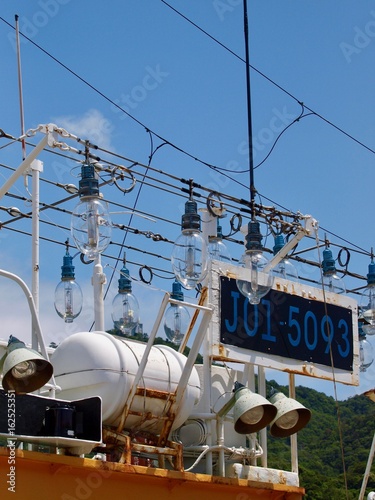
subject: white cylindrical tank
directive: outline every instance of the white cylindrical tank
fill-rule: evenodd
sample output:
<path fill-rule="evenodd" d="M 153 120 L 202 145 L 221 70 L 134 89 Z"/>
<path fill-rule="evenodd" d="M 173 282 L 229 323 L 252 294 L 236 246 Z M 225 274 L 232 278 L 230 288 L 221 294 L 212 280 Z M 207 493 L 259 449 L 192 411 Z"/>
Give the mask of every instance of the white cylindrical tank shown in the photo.
<path fill-rule="evenodd" d="M 58 398 L 71 401 L 100 395 L 102 401 L 103 424 L 116 427 L 120 420 L 121 415 L 134 381 L 140 363 L 146 348 L 146 344 L 129 339 L 123 339 L 100 331 L 98 332 L 82 332 L 74 334 L 64 340 L 54 351 L 51 357 L 56 383 L 63 390 L 57 394 Z M 161 432 L 164 422 L 163 417 L 169 407 L 169 401 L 156 392 L 154 396 L 149 392 L 143 395 L 140 390 L 159 391 L 166 393 L 174 393 L 185 365 L 186 357 L 166 345 L 154 345 L 151 349 L 143 375 L 138 385 L 138 392 L 134 399 L 124 426 L 125 429 L 146 430 L 155 433 Z M 183 424 L 188 418 L 194 406 L 199 400 L 201 394 L 199 376 L 193 367 L 179 411 L 173 423 L 172 430 Z"/>

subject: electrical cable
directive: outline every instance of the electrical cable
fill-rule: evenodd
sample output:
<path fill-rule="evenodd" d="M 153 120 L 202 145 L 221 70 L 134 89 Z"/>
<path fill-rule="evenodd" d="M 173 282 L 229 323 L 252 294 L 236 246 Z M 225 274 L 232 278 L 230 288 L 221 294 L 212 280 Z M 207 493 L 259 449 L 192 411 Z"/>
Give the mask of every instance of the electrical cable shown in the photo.
<path fill-rule="evenodd" d="M 130 161 L 134 167 L 136 165 L 145 169 L 145 172 L 143 172 L 142 177 L 140 181 L 137 181 L 142 185 L 148 185 L 154 189 L 158 189 L 171 194 L 179 196 L 183 196 L 182 193 L 188 191 L 183 188 L 179 188 L 172 184 L 153 177 L 147 176 L 147 169 L 158 173 L 168 177 L 169 178 L 176 179 L 184 183 L 184 182 L 188 183 L 188 181 L 180 178 L 168 173 L 164 172 L 159 169 L 155 169 L 149 165 L 143 165 L 142 163 L 132 160 L 126 159 L 126 161 Z M 78 195 L 72 195 L 68 197 L 53 204 L 53 206 L 41 203 L 42 206 L 41 211 L 45 210 L 48 208 L 53 208 L 65 201 L 67 201 L 73 198 Z M 246 200 L 242 200 L 229 196 L 224 193 L 218 193 L 218 195 L 226 199 L 231 200 L 235 203 L 239 204 L 244 203 L 248 206 L 248 202 Z M 152 237 L 156 241 L 160 241 L 160 236 L 154 237 L 153 233 L 149 232 L 140 232 L 134 229 L 130 229 L 134 233 L 144 234 L 149 235 L 146 237 Z M 154 149 L 153 146 L 151 131 L 150 133 L 151 147 L 151 153 L 149 159 L 151 160 L 156 151 L 161 147 L 165 145 L 164 143 Z M 204 191 L 209 191 L 205 187 L 195 183 L 193 183 L 195 187 L 200 189 Z M 346 268 L 345 273 L 351 276 L 363 279 L 360 275 L 357 275 L 349 272 Z M 285 214 L 289 217 L 297 216 L 297 214 L 293 214 L 293 212 L 289 211 Z M 42 178 L 41 181 L 57 185 L 55 182 L 50 181 L 47 179 Z M 129 208 L 111 201 L 110 199 L 107 201 L 123 208 Z M 164 219 L 165 222 L 177 225 L 179 223 L 169 220 Z M 56 152 L 52 150 L 47 149 L 46 152 L 56 154 Z M 258 210 L 259 214 L 264 208 L 261 204 Z M 360 249 L 363 254 L 368 255 L 368 252 L 362 249 Z M 270 199 L 274 206 L 281 206 Z M 160 186 L 168 186 L 173 189 L 166 189 Z M 60 153 L 63 156 L 73 160 L 73 158 Z M 12 170 L 16 170 L 8 166 L 4 165 L 4 167 Z M 70 213 L 64 209 L 59 210 L 66 213 Z M 10 223 L 9 221 L 3 223 L 4 226 Z M 336 238 L 344 240 L 337 235 L 334 235 Z M 302 111 L 299 117 L 305 116 Z M 110 181 L 107 181 L 102 184 L 110 184 Z M 151 215 L 158 220 L 158 217 L 153 214 Z M 210 195 L 209 193 L 206 198 L 206 203 Z M 352 244 L 352 247 L 361 248 L 353 244 Z M 23 196 L 19 198 L 28 201 Z M 148 178 L 149 182 L 146 182 L 145 178 Z M 118 155 L 117 156 L 123 159 L 125 158 Z M 233 212 L 233 216 L 234 215 L 239 212 Z M 328 231 L 326 231 L 330 234 L 335 234 Z M 106 160 L 105 163 L 111 163 Z M 112 154 L 108 150 L 107 153 Z M 200 192 L 198 196 L 202 196 Z M 197 202 L 203 203 L 201 200 Z M 245 209 L 241 209 L 242 211 L 246 211 Z M 11 221 L 18 220 L 16 218 Z M 349 243 L 346 239 L 345 243 Z M 259 198 L 261 196 L 258 192 Z M 13 197 L 17 197 L 14 194 Z M 125 226 L 121 227 L 125 229 Z M 127 230 L 130 230 L 129 226 Z M 235 241 L 237 243 L 241 243 L 239 242 Z M 229 234 L 232 235 L 232 232 Z M 159 182 L 159 186 L 157 185 Z M 232 229 L 233 232 L 233 226 Z"/>
<path fill-rule="evenodd" d="M 269 157 L 273 151 L 277 143 L 281 137 L 294 123 L 298 122 L 303 118 L 307 117 L 308 116 L 314 115 L 314 113 L 309 113 L 305 115 L 303 115 L 303 110 L 301 114 L 301 115 L 294 120 L 288 125 L 284 128 L 276 138 L 268 153 L 262 161 L 254 167 L 254 170 L 260 167 Z"/>
<path fill-rule="evenodd" d="M 165 0 L 160 1 L 172 10 L 212 40 L 223 48 L 242 62 L 247 63 L 244 59 L 229 48 L 202 28 L 165 1 Z M 347 137 L 366 149 L 371 153 L 375 154 L 375 150 L 374 150 L 344 130 L 340 127 L 336 125 L 331 121 L 304 104 L 304 107 L 309 111 Z M 291 98 L 300 104 L 303 102 L 297 98 L 292 94 L 284 88 L 262 72 L 250 64 L 250 68 Z"/>
<path fill-rule="evenodd" d="M 60 204 L 73 198 L 75 196 L 70 196 L 51 204 L 47 204 L 41 203 L 42 206 L 41 211 L 43 211 L 49 208 L 55 208 Z M 166 219 L 161 218 L 154 214 L 152 215 L 155 219 L 164 221 L 166 223 L 178 225 L 178 223 L 174 221 Z M 330 234 L 334 235 L 338 239 L 340 239 L 353 246 L 353 248 L 359 249 L 359 247 L 342 238 L 336 234 L 326 231 Z M 8 193 L 7 195 L 12 197 L 23 201 L 27 201 L 27 198 Z M 108 200 L 111 203 L 126 210 L 130 208 L 128 207 L 112 201 Z M 241 200 L 226 196 L 225 193 L 220 193 L 220 196 L 227 197 L 233 200 L 237 203 L 241 203 Z M 346 270 L 349 275 L 356 278 L 365 279 L 358 274 L 350 273 Z M 19 219 L 18 218 L 14 218 L 9 221 L 3 222 L 3 226 L 4 226 Z M 153 182 L 149 185 L 157 189 L 164 189 L 155 185 L 155 182 Z M 58 210 L 64 213 L 71 213 L 65 209 L 60 209 Z M 359 250 L 365 255 L 369 255 L 369 253 L 362 249 Z M 230 234 L 227 235 L 227 237 L 232 236 L 234 228 L 232 226 Z M 51 183 L 48 179 L 41 178 L 41 181 Z M 238 217 L 238 211 L 233 213 L 233 217 Z M 286 214 L 289 216 L 293 216 L 292 211 Z M 4 165 L 4 167 L 14 170 L 13 168 Z M 238 222 L 236 230 L 238 230 L 238 225 L 242 223 Z M 278 205 L 270 200 L 276 207 Z M 236 241 L 235 242 L 240 244 L 242 242 Z M 175 186 L 172 186 L 176 189 L 179 189 Z M 175 192 L 171 194 L 179 194 Z M 132 232 L 136 232 L 133 228 Z M 149 169 L 152 169 L 151 165 Z M 170 174 L 164 174 L 168 176 Z M 146 214 L 150 216 L 152 214 Z M 307 263 L 306 259 L 304 263 Z"/>
<path fill-rule="evenodd" d="M 146 130 L 146 132 L 151 133 L 160 139 L 164 143 L 169 145 L 178 151 L 196 161 L 210 168 L 216 168 L 215 166 L 198 158 L 194 155 L 177 146 L 153 131 L 143 123 L 128 112 L 90 83 L 35 42 L 20 31 L 19 34 L 27 40 L 62 67 L 102 97 L 129 117 Z M 186 20 L 203 33 L 241 61 L 246 63 L 245 60 L 214 37 L 194 23 L 176 9 L 163 0 L 161 0 L 164 4 Z M 305 104 L 303 104 L 306 109 L 343 134 L 355 142 L 369 151 L 375 154 L 375 151 L 360 141 L 326 118 L 309 107 Z M 301 105 L 302 102 L 281 86 L 256 68 L 250 64 L 250 68 L 257 72 L 261 76 Z M 0 20 L 14 30 L 16 29 L 13 25 L 0 16 Z"/>
<path fill-rule="evenodd" d="M 133 204 L 132 210 L 135 210 L 138 203 L 142 188 L 144 184 L 141 182 L 136 198 Z M 104 300 L 105 300 L 110 288 L 116 269 L 113 269 L 108 284 L 107 288 L 104 294 Z M 151 152 L 149 158 L 149 164 L 151 163 L 153 155 L 153 141 L 151 132 L 149 132 L 150 138 L 150 144 Z M 128 232 L 128 230 L 126 230 L 122 241 L 122 245 L 126 244 L 125 243 Z M 142 182 L 143 181 L 147 175 L 148 167 L 143 174 Z M 129 221 L 129 225 L 131 224 L 133 217 L 133 213 L 132 211 Z M 120 257 L 121 249 L 120 249 L 116 266 L 120 261 Z M 151 273 L 150 282 L 151 284 L 152 276 L 152 271 Z"/>
<path fill-rule="evenodd" d="M 328 340 L 329 348 L 329 352 L 331 365 L 331 369 L 336 408 L 337 412 L 337 422 L 339 435 L 339 439 L 343 472 L 344 483 L 346 492 L 348 491 L 348 487 L 344 448 L 343 437 L 343 431 L 342 427 L 341 418 L 340 407 L 338 402 L 337 385 L 333 355 L 332 346 L 332 342 Z M 319 262 L 321 282 L 321 286 L 323 297 L 324 308 L 325 312 L 326 324 L 328 332 L 328 339 L 331 339 L 331 328 L 330 321 L 328 321 L 329 316 L 328 314 L 327 301 L 325 287 L 323 277 L 323 269 L 321 257 L 320 247 L 318 237 L 316 232 L 317 243 L 317 247 Z"/>

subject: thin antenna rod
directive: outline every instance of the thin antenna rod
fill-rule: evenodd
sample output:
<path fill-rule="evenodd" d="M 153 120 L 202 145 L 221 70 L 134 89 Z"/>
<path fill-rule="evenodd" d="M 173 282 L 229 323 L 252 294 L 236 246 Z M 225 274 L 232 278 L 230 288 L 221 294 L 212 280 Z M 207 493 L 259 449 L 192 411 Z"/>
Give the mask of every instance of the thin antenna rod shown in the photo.
<path fill-rule="evenodd" d="M 18 18 L 20 17 L 17 15 L 15 15 L 16 39 L 17 56 L 18 76 L 19 97 L 20 107 L 20 113 L 21 133 L 22 137 L 25 133 L 24 120 L 23 100 L 22 85 L 21 61 L 20 52 L 19 28 Z M 21 142 L 22 146 L 22 151 L 23 161 L 26 157 L 26 146 L 24 137 Z"/>
<path fill-rule="evenodd" d="M 254 170 L 253 151 L 252 128 L 251 98 L 250 85 L 250 72 L 249 49 L 248 17 L 247 14 L 247 0 L 243 0 L 244 14 L 244 24 L 245 46 L 246 79 L 247 108 L 248 130 L 249 156 L 250 185 L 250 201 L 251 217 L 253 221 L 255 218 L 255 197 L 256 191 L 254 183 Z"/>

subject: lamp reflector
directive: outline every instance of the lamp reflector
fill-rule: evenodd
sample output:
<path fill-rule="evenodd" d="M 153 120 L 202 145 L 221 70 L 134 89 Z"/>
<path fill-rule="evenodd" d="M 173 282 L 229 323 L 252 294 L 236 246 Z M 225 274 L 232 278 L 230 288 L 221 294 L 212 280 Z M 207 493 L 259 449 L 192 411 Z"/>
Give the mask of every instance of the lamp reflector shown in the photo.
<path fill-rule="evenodd" d="M 287 397 L 283 394 L 279 392 L 271 396 L 270 401 L 275 407 L 277 410 L 277 414 L 274 420 L 272 421 L 270 429 L 271 435 L 275 437 L 287 437 L 297 432 L 307 425 L 311 417 L 311 413 L 309 409 L 305 408 L 302 404 L 295 400 Z"/>
<path fill-rule="evenodd" d="M 37 370 L 37 366 L 35 362 L 33 361 L 24 361 L 17 364 L 17 365 L 12 368 L 11 372 L 14 378 L 19 379 L 21 379 L 34 375 Z"/>
<path fill-rule="evenodd" d="M 297 423 L 299 419 L 299 415 L 297 410 L 292 410 L 279 417 L 277 424 L 281 429 L 292 429 Z"/>
<path fill-rule="evenodd" d="M 269 401 L 262 396 L 251 391 L 247 387 L 242 387 L 236 391 L 235 396 L 236 401 L 233 408 L 234 427 L 235 431 L 240 434 L 249 434 L 257 432 L 268 425 L 276 416 L 277 410 Z"/>

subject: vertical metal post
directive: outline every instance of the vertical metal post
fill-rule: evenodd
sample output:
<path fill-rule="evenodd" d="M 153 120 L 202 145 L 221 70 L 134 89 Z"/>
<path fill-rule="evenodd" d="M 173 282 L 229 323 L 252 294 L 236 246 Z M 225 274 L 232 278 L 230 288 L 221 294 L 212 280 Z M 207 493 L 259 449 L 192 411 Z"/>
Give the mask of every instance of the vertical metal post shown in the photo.
<path fill-rule="evenodd" d="M 40 215 L 39 208 L 39 202 L 40 174 L 43 170 L 43 163 L 39 160 L 34 160 L 31 165 L 32 177 L 32 293 L 37 315 L 39 315 L 39 272 L 40 268 L 39 261 L 39 219 Z M 32 348 L 38 351 L 38 339 L 36 333 L 36 327 L 33 319 L 32 332 Z"/>
<path fill-rule="evenodd" d="M 291 466 L 292 472 L 298 473 L 298 460 L 297 439 L 297 435 L 296 433 L 290 436 L 291 448 Z M 295 399 L 295 378 L 294 374 L 289 374 L 289 396 L 294 399 Z"/>
<path fill-rule="evenodd" d="M 261 457 L 261 465 L 266 468 L 268 464 L 267 451 L 268 453 L 267 446 L 267 428 L 262 428 L 259 433 L 260 437 L 260 445 L 263 449 L 263 453 Z M 258 369 L 258 391 L 260 395 L 266 397 L 266 384 L 265 371 L 263 367 L 259 366 Z"/>
<path fill-rule="evenodd" d="M 97 331 L 105 331 L 104 310 L 104 297 L 103 286 L 106 282 L 106 278 L 101 264 L 101 257 L 99 253 L 95 259 L 95 263 L 93 271 L 92 281 L 94 296 L 94 307 L 95 329 Z"/>

